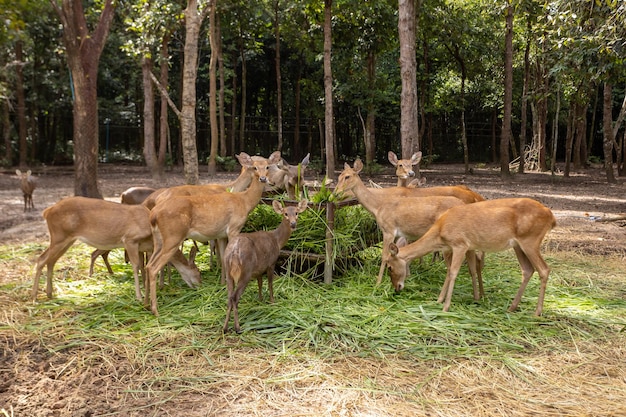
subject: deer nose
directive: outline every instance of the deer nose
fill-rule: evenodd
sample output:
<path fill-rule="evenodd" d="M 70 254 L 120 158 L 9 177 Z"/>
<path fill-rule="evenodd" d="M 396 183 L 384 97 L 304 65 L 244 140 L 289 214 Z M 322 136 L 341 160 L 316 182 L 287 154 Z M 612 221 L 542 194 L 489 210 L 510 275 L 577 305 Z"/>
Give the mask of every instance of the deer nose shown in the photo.
<path fill-rule="evenodd" d="M 415 172 L 412 170 L 408 172 L 409 177 L 413 177 L 415 176 Z"/>
<path fill-rule="evenodd" d="M 266 176 L 261 176 L 260 178 L 259 176 L 259 181 L 263 183 L 266 183 L 268 181 Z"/>
<path fill-rule="evenodd" d="M 295 222 L 291 222 L 290 225 L 291 229 L 293 230 L 297 229 L 296 228 L 297 223 Z"/>
<path fill-rule="evenodd" d="M 398 292 L 402 291 L 404 287 L 404 283 L 402 282 L 401 282 L 397 284 L 396 285 L 395 291 Z"/>

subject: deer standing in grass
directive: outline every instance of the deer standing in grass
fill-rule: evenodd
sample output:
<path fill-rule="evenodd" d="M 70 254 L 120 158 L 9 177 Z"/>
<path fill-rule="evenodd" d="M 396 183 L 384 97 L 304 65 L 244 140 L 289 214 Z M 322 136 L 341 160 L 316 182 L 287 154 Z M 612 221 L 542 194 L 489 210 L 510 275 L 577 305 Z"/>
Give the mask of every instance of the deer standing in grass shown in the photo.
<path fill-rule="evenodd" d="M 240 329 L 238 313 L 238 304 L 242 294 L 251 279 L 257 277 L 259 300 L 262 300 L 262 275 L 267 274 L 270 302 L 274 303 L 273 282 L 276 263 L 280 253 L 280 249 L 286 244 L 297 224 L 298 214 L 304 211 L 307 207 L 307 200 L 301 200 L 297 206 L 291 206 L 283 207 L 280 202 L 273 200 L 273 210 L 283 217 L 280 225 L 272 231 L 261 231 L 239 234 L 233 239 L 229 241 L 224 253 L 223 266 L 226 272 L 226 280 L 228 292 L 227 311 L 223 331 L 227 332 L 232 311 L 234 318 L 234 330 L 240 334 Z"/>
<path fill-rule="evenodd" d="M 50 238 L 50 245 L 39 257 L 36 263 L 36 270 L 32 290 L 32 299 L 36 300 L 38 292 L 39 280 L 44 266 L 47 266 L 47 278 L 46 293 L 49 299 L 52 295 L 52 277 L 55 263 L 73 244 L 77 239 L 89 245 L 105 251 L 121 247 L 125 248 L 133 268 L 136 296 L 138 300 L 142 300 L 138 273 L 143 263 L 139 252 L 152 252 L 152 232 L 149 221 L 149 210 L 139 205 L 125 205 L 98 199 L 79 197 L 69 197 L 44 210 L 43 215 L 48 227 Z M 172 255 L 172 262 L 188 285 L 193 288 L 201 283 L 200 273 L 194 263 L 186 260 L 179 250 Z"/>
<path fill-rule="evenodd" d="M 154 243 L 154 251 L 146 267 L 149 285 L 144 302 L 154 315 L 158 315 L 156 292 L 156 275 L 166 264 L 183 241 L 188 238 L 200 241 L 218 240 L 219 259 L 224 260 L 223 253 L 227 242 L 239 234 L 247 219 L 248 214 L 254 209 L 261 199 L 269 170 L 269 166 L 278 162 L 280 154 L 275 152 L 269 159 L 255 163 L 249 155 L 242 152 L 238 157 L 243 166 L 253 170 L 254 178 L 245 192 L 225 192 L 209 195 L 201 195 L 180 196 L 168 199 L 156 205 L 150 213 L 150 222 L 152 226 Z"/>
<path fill-rule="evenodd" d="M 20 183 L 20 187 L 23 194 L 24 204 L 24 210 L 25 212 L 31 209 L 35 209 L 32 197 L 33 192 L 36 187 L 35 177 L 32 174 L 31 169 L 24 173 L 17 169 L 15 174 L 19 177 Z"/>
<path fill-rule="evenodd" d="M 481 202 L 451 208 L 439 218 L 431 228 L 418 240 L 399 249 L 394 243 L 390 247 L 390 255 L 388 262 L 392 284 L 397 291 L 403 290 L 409 261 L 433 251 L 443 251 L 447 266 L 447 275 L 437 302 L 444 302 L 443 311 L 449 311 L 455 280 L 466 252 L 472 250 L 495 252 L 513 248 L 522 270 L 522 283 L 508 311 L 515 311 L 533 273 L 537 271 L 541 282 L 535 315 L 542 315 L 544 297 L 550 269 L 541 255 L 540 246 L 545 236 L 557 223 L 551 210 L 534 200 L 527 198 L 509 198 Z"/>
<path fill-rule="evenodd" d="M 383 235 L 383 244 L 381 265 L 377 279 L 377 284 L 381 283 L 389 253 L 389 246 L 396 237 L 403 237 L 409 240 L 416 239 L 424 234 L 441 214 L 445 212 L 448 208 L 473 202 L 480 196 L 464 187 L 434 187 L 427 189 L 395 187 L 379 189 L 366 188 L 359 175 L 364 165 L 358 158 L 352 168 L 346 163 L 334 191 L 334 195 L 353 194 L 364 208 L 373 214 Z M 476 254 L 471 251 L 468 255 L 468 265 L 476 270 L 476 275 L 472 274 L 475 297 L 479 298 L 476 285 L 476 277 L 478 277 L 478 284 L 482 295 L 482 281 L 479 277 L 481 265 L 480 258 L 476 260 Z M 441 194 L 422 193 L 423 190 L 440 190 Z M 397 193 L 398 189 L 405 193 Z"/>

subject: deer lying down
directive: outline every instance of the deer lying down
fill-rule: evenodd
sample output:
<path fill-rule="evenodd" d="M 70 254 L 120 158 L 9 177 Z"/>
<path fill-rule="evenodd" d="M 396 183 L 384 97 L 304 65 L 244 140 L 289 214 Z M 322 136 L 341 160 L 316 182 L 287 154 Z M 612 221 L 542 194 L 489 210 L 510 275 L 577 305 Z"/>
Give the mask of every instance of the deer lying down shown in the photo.
<path fill-rule="evenodd" d="M 139 252 L 151 252 L 153 248 L 152 235 L 149 220 L 149 210 L 140 205 L 125 205 L 104 200 L 81 197 L 69 197 L 44 210 L 43 215 L 47 223 L 50 236 L 50 245 L 40 256 L 36 263 L 36 270 L 32 290 L 32 299 L 37 300 L 39 281 L 44 265 L 47 266 L 47 280 L 46 293 L 49 299 L 52 295 L 52 276 L 55 263 L 77 239 L 98 249 L 109 250 L 121 247 L 125 248 L 133 268 L 136 296 L 138 300 L 142 299 L 138 274 L 142 264 Z M 188 263 L 179 250 L 171 260 L 180 273 L 184 281 L 191 287 L 195 287 L 201 283 L 200 273 L 193 262 Z"/>
<path fill-rule="evenodd" d="M 32 176 L 31 170 L 26 171 L 28 172 L 22 173 L 18 168 L 15 173 L 19 177 L 20 183 L 20 187 L 23 194 L 24 202 L 24 211 L 30 210 L 35 208 L 32 198 L 33 191 L 36 187 L 35 177 Z"/>
<path fill-rule="evenodd" d="M 486 201 L 451 208 L 438 219 L 422 238 L 400 249 L 394 244 L 390 244 L 390 255 L 388 259 L 392 284 L 397 291 L 403 290 L 407 271 L 407 263 L 432 251 L 443 251 L 448 266 L 446 278 L 437 302 L 444 302 L 443 311 L 449 311 L 455 280 L 466 252 L 470 250 L 490 252 L 502 251 L 509 248 L 514 249 L 522 271 L 522 283 L 508 311 L 513 311 L 517 308 L 526 287 L 535 270 L 538 272 L 541 282 L 536 311 L 537 316 L 542 314 L 543 302 L 550 269 L 539 252 L 542 241 L 547 233 L 557 224 L 551 210 L 534 200 L 527 198 L 511 198 Z"/>
<path fill-rule="evenodd" d="M 273 280 L 275 265 L 282 247 L 287 243 L 292 232 L 296 227 L 298 214 L 305 210 L 307 206 L 307 201 L 302 199 L 297 206 L 290 206 L 283 208 L 280 202 L 273 200 L 273 209 L 283 217 L 281 224 L 272 231 L 259 231 L 251 233 L 239 234 L 229 242 L 225 250 L 223 265 L 226 271 L 226 278 L 228 293 L 227 311 L 223 329 L 227 333 L 230 319 L 231 310 L 234 316 L 234 330 L 240 334 L 240 328 L 238 314 L 238 304 L 242 294 L 252 277 L 257 277 L 259 300 L 262 300 L 262 274 L 266 274 L 268 278 L 268 288 L 270 296 L 270 302 L 274 303 L 273 288 Z"/>

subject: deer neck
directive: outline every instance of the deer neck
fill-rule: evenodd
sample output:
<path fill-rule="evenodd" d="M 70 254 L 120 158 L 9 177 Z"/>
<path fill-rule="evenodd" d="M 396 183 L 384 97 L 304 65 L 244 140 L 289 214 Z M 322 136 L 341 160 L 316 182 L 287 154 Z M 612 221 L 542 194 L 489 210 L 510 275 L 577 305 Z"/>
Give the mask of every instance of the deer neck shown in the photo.
<path fill-rule="evenodd" d="M 229 184 L 228 188 L 234 192 L 241 192 L 246 190 L 250 185 L 252 181 L 254 176 L 247 168 L 243 168 L 240 174 L 233 182 Z"/>
<path fill-rule="evenodd" d="M 398 256 L 408 262 L 410 262 L 415 259 L 420 258 L 432 252 L 446 249 L 446 246 L 444 245 L 440 236 L 439 229 L 435 224 L 418 240 L 410 244 L 399 249 Z"/>
<path fill-rule="evenodd" d="M 254 176 L 249 186 L 245 191 L 238 193 L 243 199 L 244 205 L 248 212 L 249 212 L 260 202 L 265 185 L 265 183 L 261 182 L 258 177 Z"/>
<path fill-rule="evenodd" d="M 282 248 L 286 244 L 290 237 L 292 233 L 292 229 L 291 229 L 289 220 L 284 217 L 280 224 L 272 233 L 275 240 L 278 244 L 279 248 Z"/>
<path fill-rule="evenodd" d="M 356 178 L 355 185 L 352 189 L 353 193 L 363 207 L 371 213 L 375 215 L 375 214 L 382 205 L 384 201 L 383 196 L 379 196 L 373 193 L 368 189 L 360 178 L 361 177 Z"/>

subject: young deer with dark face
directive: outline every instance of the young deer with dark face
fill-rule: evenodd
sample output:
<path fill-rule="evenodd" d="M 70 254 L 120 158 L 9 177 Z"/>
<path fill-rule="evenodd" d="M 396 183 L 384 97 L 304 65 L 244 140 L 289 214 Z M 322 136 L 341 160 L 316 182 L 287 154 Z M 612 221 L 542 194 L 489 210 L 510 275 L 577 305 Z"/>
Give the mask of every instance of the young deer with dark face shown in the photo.
<path fill-rule="evenodd" d="M 228 242 L 224 255 L 223 267 L 225 268 L 228 293 L 227 312 L 223 330 L 227 332 L 231 311 L 234 316 L 234 328 L 236 332 L 240 332 L 238 313 L 238 304 L 242 294 L 251 279 L 256 277 L 258 282 L 258 290 L 259 300 L 262 300 L 262 276 L 266 273 L 268 280 L 268 287 L 270 298 L 270 302 L 274 303 L 273 286 L 273 281 L 275 266 L 281 249 L 287 242 L 292 232 L 296 227 L 298 215 L 307 208 L 307 200 L 300 201 L 297 206 L 282 207 L 281 203 L 274 199 L 273 204 L 274 211 L 283 216 L 281 224 L 275 229 L 271 231 L 259 231 L 251 233 L 240 234 Z"/>
<path fill-rule="evenodd" d="M 410 261 L 433 251 L 443 251 L 448 266 L 446 278 L 437 302 L 444 302 L 443 311 L 449 311 L 455 280 L 466 253 L 471 250 L 490 252 L 495 252 L 513 248 L 518 259 L 522 272 L 522 283 L 508 311 L 515 311 L 534 271 L 538 272 L 541 282 L 537 306 L 535 314 L 539 316 L 542 312 L 544 296 L 550 270 L 540 252 L 540 246 L 546 234 L 557 224 L 551 210 L 534 200 L 526 198 L 511 198 L 480 202 L 451 208 L 441 216 L 421 239 L 399 249 L 395 244 L 390 244 L 390 254 L 388 261 L 392 283 L 397 292 L 403 289 Z"/>

